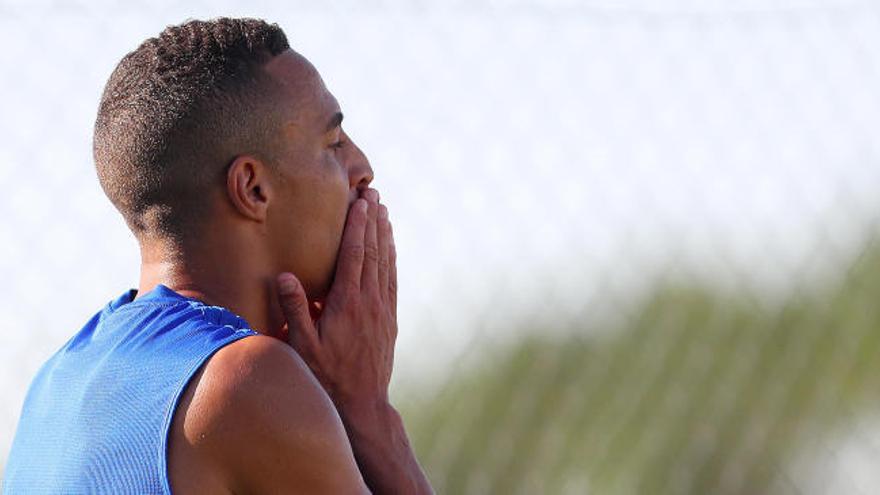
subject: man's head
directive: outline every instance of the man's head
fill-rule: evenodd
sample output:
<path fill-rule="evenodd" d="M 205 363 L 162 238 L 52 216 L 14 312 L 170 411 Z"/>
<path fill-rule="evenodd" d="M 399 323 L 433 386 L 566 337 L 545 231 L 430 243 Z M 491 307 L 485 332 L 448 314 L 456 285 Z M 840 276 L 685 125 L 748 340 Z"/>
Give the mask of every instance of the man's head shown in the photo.
<path fill-rule="evenodd" d="M 252 238 L 255 253 L 276 269 L 295 272 L 313 297 L 321 297 L 329 285 L 348 206 L 372 179 L 372 171 L 363 153 L 343 134 L 338 104 L 310 63 L 290 49 L 285 35 L 279 27 L 255 19 L 222 19 L 189 22 L 168 28 L 124 57 L 112 74 L 103 93 L 95 126 L 94 156 L 101 185 L 142 245 L 155 242 L 193 253 L 208 231 Z"/>

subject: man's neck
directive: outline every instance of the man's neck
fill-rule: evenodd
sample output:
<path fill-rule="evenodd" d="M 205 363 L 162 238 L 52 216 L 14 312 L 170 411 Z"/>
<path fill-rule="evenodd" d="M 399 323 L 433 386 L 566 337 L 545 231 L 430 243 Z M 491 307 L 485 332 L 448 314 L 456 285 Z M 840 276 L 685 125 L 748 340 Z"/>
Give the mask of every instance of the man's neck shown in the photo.
<path fill-rule="evenodd" d="M 255 256 L 246 256 L 237 251 L 235 244 L 225 244 L 223 250 L 208 250 L 197 254 L 164 249 L 155 245 L 147 247 L 141 246 L 142 260 L 138 296 L 146 293 L 161 284 L 186 297 L 198 300 L 206 304 L 224 307 L 247 321 L 251 329 L 263 334 L 274 336 L 279 335 L 283 320 L 275 289 L 275 274 L 256 265 Z"/>

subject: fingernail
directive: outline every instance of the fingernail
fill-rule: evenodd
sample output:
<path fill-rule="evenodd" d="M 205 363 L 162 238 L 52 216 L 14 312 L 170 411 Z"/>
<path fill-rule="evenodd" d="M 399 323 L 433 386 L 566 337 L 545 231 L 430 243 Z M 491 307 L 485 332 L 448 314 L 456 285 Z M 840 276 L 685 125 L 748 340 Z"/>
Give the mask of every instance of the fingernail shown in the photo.
<path fill-rule="evenodd" d="M 357 205 L 356 205 L 359 210 L 363 212 L 366 212 L 368 208 L 368 204 L 366 200 L 360 199 L 358 200 L 357 201 Z"/>
<path fill-rule="evenodd" d="M 296 292 L 297 286 L 296 277 L 289 273 L 282 273 L 278 278 L 278 282 L 280 291 L 286 294 L 291 294 Z"/>
<path fill-rule="evenodd" d="M 388 218 L 388 212 L 387 207 L 383 206 L 385 205 L 380 205 L 379 208 L 379 218 L 384 219 Z"/>

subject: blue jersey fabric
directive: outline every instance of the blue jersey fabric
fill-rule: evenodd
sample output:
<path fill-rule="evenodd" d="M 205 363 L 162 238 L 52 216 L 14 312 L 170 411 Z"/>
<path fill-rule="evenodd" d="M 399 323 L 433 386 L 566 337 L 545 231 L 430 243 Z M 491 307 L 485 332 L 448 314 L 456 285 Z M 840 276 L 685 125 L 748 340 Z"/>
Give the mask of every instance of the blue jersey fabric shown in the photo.
<path fill-rule="evenodd" d="M 4 471 L 3 494 L 136 494 L 170 493 L 166 461 L 168 431 L 176 405 L 190 378 L 213 353 L 231 342 L 256 334 L 243 319 L 223 307 L 211 306 L 183 296 L 160 284 L 136 300 L 137 290 L 131 289 L 109 303 L 40 368 L 28 391 L 11 451 Z"/>

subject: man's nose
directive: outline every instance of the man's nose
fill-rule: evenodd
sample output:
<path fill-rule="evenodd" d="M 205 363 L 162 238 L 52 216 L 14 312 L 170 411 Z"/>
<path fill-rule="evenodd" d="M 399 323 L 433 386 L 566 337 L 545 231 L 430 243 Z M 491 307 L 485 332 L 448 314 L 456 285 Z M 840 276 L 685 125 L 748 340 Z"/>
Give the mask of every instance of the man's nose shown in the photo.
<path fill-rule="evenodd" d="M 351 187 L 361 190 L 367 188 L 374 178 L 374 172 L 366 156 L 357 146 L 352 144 L 355 149 L 352 157 L 352 161 L 350 169 L 350 181 Z"/>

